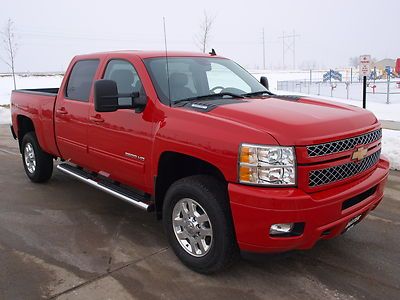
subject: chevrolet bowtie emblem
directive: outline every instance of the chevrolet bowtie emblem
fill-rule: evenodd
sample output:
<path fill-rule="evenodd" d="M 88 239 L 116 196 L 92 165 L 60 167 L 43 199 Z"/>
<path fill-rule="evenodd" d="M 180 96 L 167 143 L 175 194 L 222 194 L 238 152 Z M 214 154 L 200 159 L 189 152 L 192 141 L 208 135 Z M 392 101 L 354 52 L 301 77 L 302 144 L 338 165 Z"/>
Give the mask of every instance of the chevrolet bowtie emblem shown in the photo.
<path fill-rule="evenodd" d="M 368 149 L 366 149 L 362 147 L 359 148 L 353 152 L 352 156 L 352 160 L 355 160 L 360 161 L 367 155 Z"/>

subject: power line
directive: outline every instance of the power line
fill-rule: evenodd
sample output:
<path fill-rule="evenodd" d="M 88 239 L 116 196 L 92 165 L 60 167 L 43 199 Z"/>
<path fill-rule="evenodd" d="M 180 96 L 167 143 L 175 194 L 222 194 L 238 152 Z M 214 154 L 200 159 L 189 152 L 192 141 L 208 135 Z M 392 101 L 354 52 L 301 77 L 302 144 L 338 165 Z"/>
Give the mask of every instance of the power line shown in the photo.
<path fill-rule="evenodd" d="M 282 37 L 278 37 L 278 39 L 282 39 L 282 56 L 283 68 L 285 68 L 285 57 L 286 51 L 291 51 L 293 56 L 293 69 L 297 68 L 296 67 L 296 38 L 300 37 L 300 35 L 296 34 L 295 30 L 293 30 L 293 34 L 286 35 L 284 31 Z"/>

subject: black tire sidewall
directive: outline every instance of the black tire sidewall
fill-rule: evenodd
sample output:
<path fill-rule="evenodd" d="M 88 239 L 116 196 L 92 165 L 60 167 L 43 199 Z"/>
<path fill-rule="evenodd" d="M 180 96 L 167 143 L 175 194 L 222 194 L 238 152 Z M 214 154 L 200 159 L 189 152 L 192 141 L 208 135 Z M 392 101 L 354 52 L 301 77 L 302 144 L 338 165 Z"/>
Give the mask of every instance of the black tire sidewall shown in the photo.
<path fill-rule="evenodd" d="M 196 180 L 181 180 L 172 185 L 167 194 L 164 202 L 163 217 L 164 228 L 166 232 L 169 241 L 174 251 L 180 260 L 187 266 L 197 272 L 204 273 L 212 273 L 224 267 L 225 261 L 227 261 L 226 257 L 231 255 L 229 246 L 232 244 L 234 237 L 230 223 L 226 212 L 221 204 L 221 201 L 228 201 L 222 192 L 217 192 L 206 189 L 200 184 L 196 184 Z M 195 257 L 186 252 L 182 247 L 176 237 L 173 229 L 172 218 L 173 210 L 177 202 L 184 198 L 191 198 L 200 204 L 206 212 L 211 222 L 213 233 L 213 240 L 210 251 L 203 257 Z"/>
<path fill-rule="evenodd" d="M 26 174 L 30 180 L 37 183 L 47 181 L 51 176 L 53 168 L 52 164 L 53 162 L 51 157 L 47 154 L 42 151 L 38 143 L 36 136 L 33 132 L 28 132 L 30 133 L 25 134 L 22 140 L 22 145 L 21 143 L 22 151 L 22 156 L 23 164 Z M 36 163 L 36 167 L 34 172 L 30 173 L 26 166 L 25 157 L 25 147 L 29 142 L 32 146 L 34 151 Z"/>

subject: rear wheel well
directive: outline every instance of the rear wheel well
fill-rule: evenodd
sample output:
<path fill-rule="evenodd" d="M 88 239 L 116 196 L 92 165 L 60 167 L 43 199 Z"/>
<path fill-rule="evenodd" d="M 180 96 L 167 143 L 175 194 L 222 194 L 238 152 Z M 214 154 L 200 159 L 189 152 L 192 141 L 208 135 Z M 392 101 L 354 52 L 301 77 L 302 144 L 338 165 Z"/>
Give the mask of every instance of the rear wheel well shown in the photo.
<path fill-rule="evenodd" d="M 17 115 L 18 129 L 17 135 L 20 149 L 21 154 L 22 152 L 22 140 L 25 135 L 30 132 L 35 132 L 34 124 L 33 123 L 31 119 L 25 116 L 21 115 L 20 115 L 18 117 Z"/>
<path fill-rule="evenodd" d="M 174 152 L 164 152 L 160 158 L 158 166 L 158 173 L 155 184 L 155 200 L 157 217 L 161 220 L 163 203 L 165 195 L 169 187 L 176 181 L 182 178 L 194 175 L 209 175 L 214 177 L 222 183 L 226 187 L 226 181 L 224 176 L 218 168 L 207 162 L 197 158 L 183 154 Z"/>

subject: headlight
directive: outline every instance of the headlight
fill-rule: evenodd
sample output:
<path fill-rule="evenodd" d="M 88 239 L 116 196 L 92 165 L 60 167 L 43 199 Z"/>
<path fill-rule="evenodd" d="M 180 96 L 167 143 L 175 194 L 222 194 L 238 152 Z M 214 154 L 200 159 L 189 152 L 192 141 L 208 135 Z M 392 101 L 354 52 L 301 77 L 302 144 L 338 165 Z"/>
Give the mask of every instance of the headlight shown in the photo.
<path fill-rule="evenodd" d="M 275 185 L 292 186 L 296 184 L 296 177 L 295 152 L 293 147 L 269 146 L 242 144 L 240 148 L 239 157 L 239 182 L 243 183 L 259 185 Z"/>

